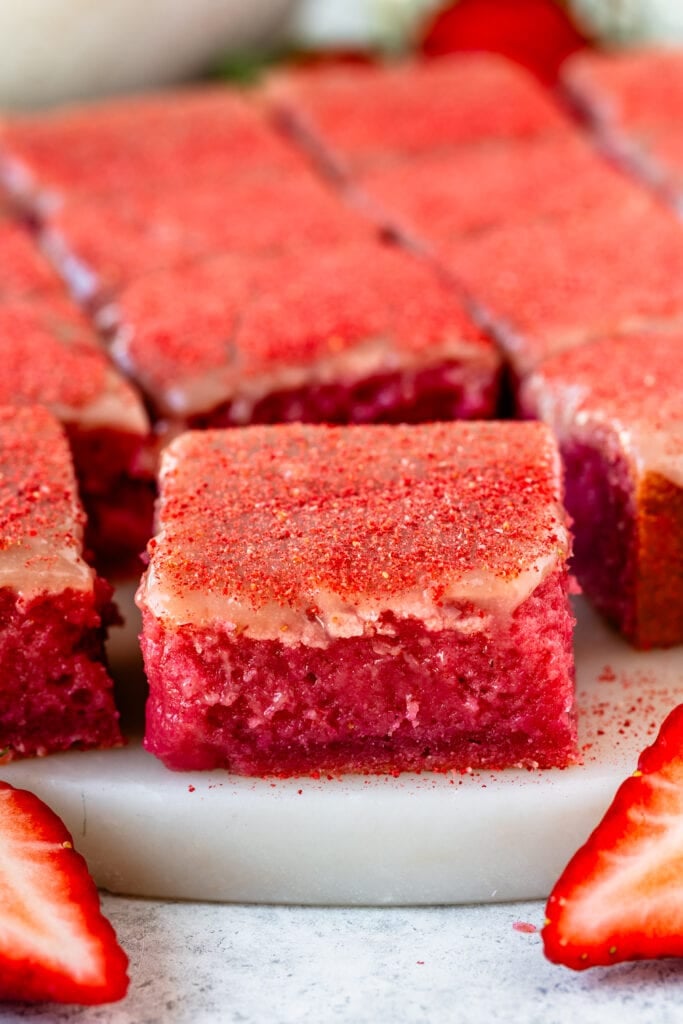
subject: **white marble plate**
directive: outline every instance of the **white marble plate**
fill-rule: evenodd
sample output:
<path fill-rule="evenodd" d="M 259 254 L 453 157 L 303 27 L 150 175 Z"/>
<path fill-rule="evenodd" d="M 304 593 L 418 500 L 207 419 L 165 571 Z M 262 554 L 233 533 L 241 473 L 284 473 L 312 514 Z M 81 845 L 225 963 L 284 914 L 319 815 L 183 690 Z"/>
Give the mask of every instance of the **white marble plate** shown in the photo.
<path fill-rule="evenodd" d="M 605 629 L 579 598 L 576 646 L 583 765 L 567 770 L 479 772 L 469 775 L 407 775 L 399 778 L 347 777 L 341 779 L 269 781 L 242 779 L 223 772 L 182 774 L 168 771 L 133 738 L 127 748 L 108 752 L 69 753 L 5 766 L 1 777 L 39 793 L 64 819 L 100 885 L 114 892 L 167 898 L 301 904 L 441 904 L 545 897 L 566 861 L 599 820 L 620 781 L 634 769 L 638 752 L 652 740 L 665 714 L 683 698 L 683 648 L 666 652 L 636 653 Z M 114 640 L 113 658 L 123 689 L 139 690 L 134 623 Z"/>

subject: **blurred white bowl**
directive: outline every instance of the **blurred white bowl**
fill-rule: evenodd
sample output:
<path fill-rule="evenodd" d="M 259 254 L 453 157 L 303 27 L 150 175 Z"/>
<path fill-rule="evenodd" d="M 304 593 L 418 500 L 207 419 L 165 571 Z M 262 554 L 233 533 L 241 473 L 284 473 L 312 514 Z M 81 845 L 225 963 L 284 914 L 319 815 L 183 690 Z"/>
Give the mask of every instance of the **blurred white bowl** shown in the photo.
<path fill-rule="evenodd" d="M 93 97 L 173 82 L 194 74 L 222 53 L 248 48 L 271 40 L 284 25 L 296 0 L 0 0 L 0 103 L 4 106 L 30 106 L 53 103 L 78 97 Z"/>

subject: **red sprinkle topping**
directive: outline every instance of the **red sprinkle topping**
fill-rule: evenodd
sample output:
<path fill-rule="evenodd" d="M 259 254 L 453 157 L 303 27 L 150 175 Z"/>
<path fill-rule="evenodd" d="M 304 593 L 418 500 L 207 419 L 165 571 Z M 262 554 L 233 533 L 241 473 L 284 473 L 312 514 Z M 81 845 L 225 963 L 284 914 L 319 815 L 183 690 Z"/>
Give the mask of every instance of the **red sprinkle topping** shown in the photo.
<path fill-rule="evenodd" d="M 289 76 L 280 86 L 280 102 L 302 116 L 302 120 L 356 167 L 400 155 L 407 155 L 494 138 L 529 138 L 544 134 L 562 134 L 572 130 L 556 105 L 526 73 L 495 56 L 477 54 L 385 67 L 321 67 Z"/>
<path fill-rule="evenodd" d="M 648 133 L 657 125 L 668 123 L 672 131 L 678 133 L 683 106 L 683 55 L 674 48 L 670 50 L 638 50 L 608 55 L 593 53 L 574 58 L 569 65 L 566 73 L 572 84 L 577 85 L 592 99 L 597 102 L 599 115 L 608 117 L 625 129 L 647 129 Z"/>
<path fill-rule="evenodd" d="M 683 235 L 676 219 L 645 192 L 634 188 L 631 203 L 593 209 L 591 216 L 532 222 L 491 231 L 476 240 L 461 239 L 443 250 L 446 260 L 487 307 L 506 321 L 516 333 L 513 357 L 522 372 L 570 342 L 634 327 L 634 323 L 674 320 L 683 316 Z"/>
<path fill-rule="evenodd" d="M 80 551 L 83 516 L 78 510 L 75 480 L 68 446 L 60 426 L 47 410 L 35 406 L 22 408 L 0 407 L 0 551 L 23 546 L 35 547 L 37 539 L 46 542 L 44 560 L 49 559 L 55 545 L 69 546 Z M 29 552 L 26 559 L 27 564 L 36 558 Z"/>
<path fill-rule="evenodd" d="M 503 580 L 515 578 L 539 557 L 566 552 L 557 529 L 559 481 L 556 448 L 548 430 L 539 423 L 457 423 L 413 426 L 326 427 L 297 425 L 186 433 L 170 447 L 162 482 L 160 522 L 163 532 L 149 546 L 155 573 L 173 593 L 205 592 L 237 598 L 258 607 L 269 602 L 306 608 L 315 617 L 315 594 L 324 588 L 351 602 L 362 595 L 381 598 L 428 585 L 438 596 L 440 583 L 483 570 Z"/>
<path fill-rule="evenodd" d="M 14 223 L 0 219 L 0 298 L 25 295 L 41 292 L 59 292 L 61 285 L 55 273 L 40 252 L 35 241 L 25 229 Z"/>
<path fill-rule="evenodd" d="M 193 376 L 210 375 L 214 395 L 217 381 L 224 380 L 226 397 L 233 395 L 242 381 L 289 368 L 307 367 L 322 359 L 335 359 L 369 342 L 387 347 L 378 369 L 394 368 L 402 360 L 418 360 L 421 365 L 443 360 L 445 346 L 464 341 L 486 365 L 496 366 L 497 358 L 494 345 L 477 330 L 453 290 L 442 284 L 431 270 L 405 252 L 369 239 L 365 242 L 334 249 L 301 249 L 271 260 L 225 257 L 177 270 L 143 276 L 122 293 L 119 305 L 130 341 L 126 360 L 152 397 L 163 408 L 165 394 Z"/>
<path fill-rule="evenodd" d="M 409 161 L 403 160 L 370 168 L 361 178 L 362 185 L 374 199 L 406 228 L 428 240 L 445 241 L 469 233 L 544 217 L 573 216 L 590 213 L 596 206 L 628 202 L 634 194 L 634 185 L 597 156 L 593 148 L 576 134 L 561 138 L 543 136 L 518 145 L 502 139 L 492 143 L 424 154 Z"/>
<path fill-rule="evenodd" d="M 262 173 L 266 169 L 273 174 L 297 167 L 302 157 L 271 128 L 256 106 L 226 87 L 203 88 L 100 102 L 6 122 L 3 142 L 15 158 L 20 159 L 43 185 L 70 193 L 105 194 L 145 182 L 149 190 L 172 181 L 196 183 L 199 178 L 234 179 L 238 172 Z"/>
<path fill-rule="evenodd" d="M 86 406 L 98 398 L 105 387 L 107 374 L 111 372 L 108 361 L 91 330 L 72 304 L 58 295 L 50 296 L 36 296 L 29 300 L 8 301 L 0 305 L 0 357 L 3 363 L 0 378 L 0 404 L 28 404 L 37 403 L 74 409 Z"/>
<path fill-rule="evenodd" d="M 618 337 L 609 337 L 560 354 L 543 364 L 534 377 L 534 388 L 570 393 L 573 415 L 582 412 L 596 413 L 605 422 L 613 421 L 628 428 L 639 422 L 666 436 L 667 454 L 683 456 L 683 440 L 680 427 L 683 422 L 683 366 L 680 334 L 676 331 L 671 333 L 636 332 Z"/>
<path fill-rule="evenodd" d="M 155 189 L 140 184 L 100 199 L 95 197 L 66 205 L 53 216 L 52 223 L 67 239 L 74 252 L 109 286 L 117 288 L 144 272 L 188 264 L 194 259 L 230 252 L 245 254 L 290 250 L 298 244 L 333 245 L 369 237 L 370 232 L 366 222 L 305 170 L 293 175 L 280 175 L 276 189 L 268 178 L 248 177 L 205 182 L 201 189 L 190 189 L 184 184 Z"/>

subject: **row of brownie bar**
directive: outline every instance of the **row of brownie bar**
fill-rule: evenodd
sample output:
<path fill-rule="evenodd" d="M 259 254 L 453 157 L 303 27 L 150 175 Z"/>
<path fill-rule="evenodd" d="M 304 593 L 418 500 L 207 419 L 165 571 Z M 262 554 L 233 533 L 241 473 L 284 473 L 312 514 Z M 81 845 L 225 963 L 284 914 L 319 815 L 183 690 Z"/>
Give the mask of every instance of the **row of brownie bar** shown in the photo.
<path fill-rule="evenodd" d="M 144 549 L 151 525 L 154 494 L 154 467 L 148 454 L 150 426 L 142 398 L 108 358 L 92 325 L 67 294 L 62 282 L 25 229 L 0 208 L 0 406 L 40 403 L 51 409 L 65 427 L 72 449 L 82 497 L 88 513 L 87 547 L 93 551 L 102 569 L 127 571 L 136 565 L 136 554 Z"/>
<path fill-rule="evenodd" d="M 293 76 L 273 88 L 270 101 L 291 131 L 334 171 L 347 196 L 404 245 L 389 246 L 307 168 L 296 149 L 268 128 L 254 107 L 220 92 L 104 109 L 10 125 L 6 132 L 6 178 L 17 204 L 40 222 L 42 242 L 109 338 L 110 350 L 145 393 L 155 418 L 167 430 L 274 419 L 403 420 L 487 414 L 493 407 L 500 361 L 491 343 L 473 324 L 454 286 L 461 280 L 499 316 L 506 287 L 516 296 L 510 308 L 534 313 L 525 328 L 495 325 L 511 352 L 529 412 L 536 386 L 546 402 L 552 390 L 527 371 L 553 351 L 581 343 L 594 354 L 601 334 L 612 353 L 615 333 L 637 380 L 634 326 L 667 326 L 678 295 L 658 293 L 661 265 L 644 258 L 650 277 L 639 293 L 630 251 L 620 265 L 614 259 L 638 227 L 654 229 L 657 257 L 680 259 L 680 227 L 639 191 L 604 166 L 546 98 L 522 75 L 496 61 L 473 59 L 424 67 Z M 210 587 L 200 568 L 207 557 L 233 608 L 242 607 L 234 562 L 208 543 L 230 501 L 230 467 L 246 452 L 269 489 L 263 495 L 243 466 L 237 477 L 243 497 L 256 486 L 250 527 L 265 503 L 272 528 L 259 530 L 236 564 L 253 566 L 254 550 L 273 554 L 274 533 L 291 550 L 289 485 L 268 479 L 269 451 L 300 446 L 288 472 L 305 479 L 301 464 L 310 458 L 313 483 L 324 475 L 314 453 L 323 448 L 343 487 L 353 530 L 349 535 L 333 516 L 322 524 L 346 552 L 359 531 L 352 498 L 369 490 L 370 473 L 343 480 L 343 467 L 371 442 L 312 432 L 190 436 L 169 454 L 164 473 L 170 495 L 162 500 L 163 544 L 154 548 L 145 592 L 147 669 L 153 684 L 148 743 L 176 767 L 209 766 L 220 754 L 245 771 L 286 765 L 283 722 L 309 723 L 298 738 L 318 761 L 320 742 L 340 755 L 330 766 L 439 766 L 470 763 L 566 763 L 575 742 L 567 687 L 571 675 L 563 529 L 557 508 L 557 466 L 549 470 L 548 435 L 509 425 L 464 436 L 480 469 L 463 457 L 457 431 L 371 434 L 377 458 L 404 444 L 404 476 L 414 490 L 423 476 L 420 448 L 440 454 L 432 485 L 462 514 L 457 546 L 441 521 L 439 536 L 455 570 L 427 584 L 411 560 L 412 586 L 399 587 L 376 530 L 360 540 L 362 558 L 380 552 L 394 606 L 362 580 L 373 637 L 353 662 L 351 636 L 333 633 L 329 602 L 300 604 L 310 590 L 285 573 L 295 622 L 334 639 L 322 656 L 319 641 L 303 642 L 311 685 L 302 708 L 283 684 L 282 637 L 302 637 L 286 617 L 260 635 L 255 618 L 240 630 L 241 678 L 263 682 L 234 692 L 214 687 L 230 640 L 206 619 Z M 379 649 L 412 667 L 402 685 L 420 687 L 420 661 L 443 663 L 432 625 L 403 638 L 395 625 L 409 606 L 418 624 L 438 622 L 476 652 L 452 697 L 456 732 L 471 712 L 462 744 L 438 727 L 421 691 L 395 690 L 372 725 L 366 713 L 388 687 Z M 564 284 L 573 245 L 597 237 L 590 229 L 615 222 L 617 243 L 599 251 L 611 273 L 602 304 L 572 281 L 582 302 L 567 330 Z M 616 510 L 608 504 L 619 487 L 629 488 L 631 467 L 600 437 L 595 479 L 604 480 L 602 456 L 610 460 L 606 501 L 589 507 L 588 521 L 620 516 L 620 570 L 640 574 L 643 546 L 631 547 L 635 514 L 629 494 Z M 641 643 L 659 642 L 661 622 L 626 579 L 622 627 Z M 549 292 L 537 289 L 550 252 L 532 250 L 520 276 L 513 256 L 527 237 L 561 246 Z M 329 598 L 329 563 L 323 548 L 303 559 L 310 589 Z M 487 487 L 496 501 L 477 538 L 479 576 L 472 581 L 473 506 L 464 502 L 462 489 L 486 508 Z M 463 271 L 487 264 L 478 248 L 502 255 L 490 269 L 500 284 L 492 300 Z M 499 690 L 513 636 L 529 656 L 512 689 Z M 355 763 L 341 738 L 363 730 L 364 722 L 380 746 Z M 190 631 L 161 628 L 170 608 L 194 617 Z M 373 699 L 339 707 L 354 675 Z M 533 509 L 535 470 L 544 465 L 545 505 Z M 424 522 L 435 516 L 421 503 L 415 546 L 425 558 Z M 591 429 L 576 462 L 584 473 L 598 431 Z M 336 661 L 343 666 L 334 692 L 319 683 Z M 253 567 L 251 603 L 268 601 Z M 659 547 L 654 569 L 671 568 L 670 549 Z M 541 675 L 546 681 L 533 697 L 523 680 Z M 589 393 L 603 356 L 583 373 Z M 494 553 L 500 535 L 516 568 Z M 609 393 L 600 403 L 600 416 L 616 416 Z M 529 723 L 535 715 L 547 724 L 540 737 Z M 231 181 L 224 181 L 226 147 L 230 147 Z M 518 466 L 510 453 L 516 444 L 527 460 Z M 668 375 L 651 392 L 661 403 Z M 519 602 L 520 580 L 536 582 Z M 176 686 L 184 677 L 195 681 L 190 693 Z M 343 579 L 359 579 L 342 559 Z M 495 465 L 498 485 L 480 468 Z M 555 167 L 556 187 L 541 189 Z M 573 379 L 559 366 L 558 385 Z M 493 672 L 481 671 L 486 649 Z M 656 333 L 647 354 L 667 336 Z M 558 415 L 572 419 L 561 398 Z M 670 511 L 667 493 L 654 495 Z M 362 663 L 376 686 L 369 691 Z M 52 201 L 41 183 L 53 182 Z"/>
<path fill-rule="evenodd" d="M 560 462 L 549 429 L 536 423 L 453 422 L 418 425 L 285 425 L 184 432 L 163 453 L 159 526 L 139 595 L 143 616 L 142 646 L 150 685 L 145 745 L 175 769 L 225 768 L 244 774 L 429 770 L 567 765 L 577 758 L 573 689 L 572 616 L 567 597 L 569 540 L 561 498 Z M 53 415 L 42 406 L 0 407 L 0 662 L 5 680 L 0 715 L 4 760 L 65 749 L 115 746 L 122 741 L 102 652 L 105 629 L 114 617 L 109 587 L 82 558 L 83 520 L 65 435 Z"/>
<path fill-rule="evenodd" d="M 422 70 L 417 79 L 399 68 L 379 75 L 371 68 L 284 77 L 271 91 L 280 119 L 354 202 L 371 211 L 376 220 L 463 287 L 504 352 L 513 375 L 519 414 L 545 419 L 560 440 L 566 471 L 566 500 L 576 536 L 574 568 L 585 591 L 601 611 L 637 646 L 671 645 L 683 640 L 683 459 L 680 396 L 683 377 L 680 336 L 683 308 L 683 230 L 677 216 L 646 189 L 597 158 L 590 139 L 556 111 L 554 121 L 512 132 L 505 112 L 514 104 L 519 122 L 524 110 L 514 93 L 501 87 L 498 116 L 508 129 L 508 138 L 477 137 L 470 124 L 453 140 L 444 128 L 451 99 L 448 64 Z M 658 103 L 623 101 L 625 111 L 637 110 L 644 136 L 653 122 L 658 146 L 677 135 L 675 95 L 683 90 L 683 57 L 650 54 L 624 60 L 627 69 L 636 64 L 641 79 L 657 80 L 662 67 L 666 84 Z M 567 72 L 567 81 L 584 83 L 584 107 L 591 75 L 621 82 L 620 59 L 582 56 Z M 476 126 L 479 113 L 475 102 L 467 106 Z M 630 79 L 629 101 L 638 90 Z"/>
<path fill-rule="evenodd" d="M 4 180 L 15 211 L 35 230 L 44 250 L 108 338 L 120 364 L 130 365 L 123 347 L 148 353 L 147 367 L 130 371 L 141 384 L 159 432 L 166 438 L 185 425 L 301 417 L 303 409 L 316 419 L 391 420 L 490 415 L 496 407 L 501 360 L 492 342 L 473 324 L 460 299 L 410 254 L 383 243 L 376 232 L 320 184 L 293 146 L 285 141 L 245 102 L 223 90 L 149 99 L 30 123 L 14 122 L 5 132 Z M 120 740 L 109 684 L 101 664 L 102 634 L 109 613 L 102 607 L 102 585 L 83 561 L 72 480 L 67 502 L 52 504 L 51 467 L 44 458 L 33 467 L 17 452 L 17 435 L 36 445 L 37 436 L 50 435 L 54 461 L 67 473 L 64 441 L 36 400 L 56 413 L 68 429 L 99 561 L 130 548 L 148 530 L 149 466 L 145 463 L 145 414 L 135 391 L 128 388 L 125 403 L 110 401 L 125 385 L 78 309 L 60 292 L 34 241 L 8 220 L 3 227 L 14 246 L 3 247 L 10 267 L 22 266 L 15 249 L 27 260 L 36 279 L 22 290 L 4 273 L 0 308 L 8 318 L 23 294 L 26 298 L 15 332 L 1 333 L 7 350 L 7 401 L 27 406 L 16 418 L 6 413 L 0 435 L 6 469 L 1 494 L 11 521 L 1 523 L 5 561 L 14 562 L 3 595 L 14 613 L 3 624 L 3 666 L 18 662 L 14 672 L 21 700 L 8 688 L 1 731 L 6 757 L 56 750 L 71 746 L 107 746 Z M 552 705 L 536 702 L 537 718 L 523 700 L 506 744 L 490 745 L 482 758 L 555 764 L 573 756 L 570 614 L 566 603 L 566 537 L 559 507 L 557 466 L 548 437 L 531 442 L 518 451 L 533 453 L 532 468 L 549 500 L 541 518 L 557 524 L 563 539 L 547 541 L 548 524 L 527 516 L 530 535 L 521 534 L 519 556 L 531 540 L 527 577 L 535 584 L 537 557 L 548 562 L 561 626 L 554 640 L 557 670 L 543 689 Z M 492 692 L 467 727 L 462 714 L 444 729 L 430 760 L 424 751 L 433 723 L 418 730 L 419 674 L 396 680 L 393 698 L 382 692 L 398 661 L 387 656 L 391 628 L 382 627 L 385 667 L 360 649 L 366 666 L 356 676 L 374 678 L 375 722 L 367 698 L 345 712 L 377 737 L 379 749 L 353 762 L 341 746 L 335 767 L 468 764 L 477 722 L 492 718 Z M 165 670 L 149 704 L 148 744 L 177 767 L 215 761 L 243 770 L 268 764 L 271 770 L 295 770 L 282 758 L 251 761 L 239 745 L 227 755 L 225 736 L 206 762 L 205 745 L 195 740 L 186 752 L 187 730 L 208 734 L 231 701 L 194 675 L 194 703 L 186 691 L 176 708 L 169 666 L 188 663 L 161 650 Z M 204 433 L 188 464 L 189 497 L 184 501 L 191 532 L 198 539 L 219 536 L 226 503 L 213 521 L 189 515 L 211 478 Z M 344 718 L 324 686 L 309 687 L 306 712 L 292 719 L 309 726 L 310 763 L 299 768 L 323 763 L 314 738 L 328 735 L 334 718 Z M 95 276 L 61 224 L 72 208 L 116 271 Z M 471 508 L 482 488 L 476 483 L 487 459 L 499 465 L 510 443 L 504 436 L 467 444 L 478 473 L 463 492 Z M 55 523 L 50 537 L 34 531 L 24 509 L 37 475 L 48 482 L 43 502 Z M 248 717 L 280 728 L 284 708 L 274 718 L 263 695 L 281 676 L 259 674 Z M 165 598 L 171 600 L 185 565 L 186 584 L 198 581 L 201 560 L 176 550 Z M 406 481 L 418 471 L 408 460 L 436 443 L 429 433 L 406 439 L 400 475 Z M 49 552 L 69 550 L 79 566 L 80 585 L 52 570 Z M 143 220 L 116 224 L 116 194 L 135 202 L 136 188 Z M 412 740 L 401 759 L 386 738 L 405 719 Z M 544 658 L 531 659 L 518 683 L 520 696 L 536 681 Z M 383 550 L 368 531 L 358 551 L 353 541 L 340 542 L 365 563 L 369 550 Z M 154 625 L 145 626 L 149 676 L 156 683 Z M 73 599 L 83 618 L 60 633 L 64 604 Z M 106 473 L 132 434 L 135 445 L 118 465 L 114 487 Z M 323 440 L 311 447 L 311 480 L 317 489 L 323 468 L 315 458 Z M 161 179 L 187 167 L 188 147 L 194 179 L 169 183 Z M 374 438 L 354 441 L 371 455 L 371 467 L 380 453 Z M 400 603 L 395 575 L 377 576 Z M 201 663 L 215 673 L 206 635 Z M 203 547 L 211 565 L 225 549 Z M 144 231 L 147 204 L 161 198 Z M 108 727 L 90 709 L 107 706 Z M 506 498 L 498 509 L 517 527 Z M 115 516 L 117 529 L 103 530 L 104 515 Z M 56 182 L 55 198 L 37 180 Z M 270 382 L 285 375 L 280 397 Z M 209 143 L 197 170 L 197 147 Z M 320 657 L 320 641 L 303 650 Z M 317 682 L 315 663 L 302 675 Z M 415 494 L 415 526 L 423 525 Z M 57 162 L 53 175 L 40 161 Z M 115 230 L 107 231 L 107 214 L 114 218 Z M 170 637 L 187 643 L 186 630 Z M 230 158 L 231 183 L 223 181 Z M 24 653 L 20 638 L 34 641 Z M 151 346 L 138 329 L 151 331 Z M 515 640 L 507 635 L 508 659 Z"/>
<path fill-rule="evenodd" d="M 576 571 L 590 598 L 639 646 L 677 643 L 683 635 L 675 432 L 673 427 L 681 361 L 676 358 L 676 334 L 683 304 L 683 241 L 676 217 L 598 158 L 588 141 L 525 74 L 492 57 L 463 57 L 395 68 L 320 69 L 284 75 L 257 97 L 342 189 L 343 197 L 320 184 L 295 147 L 274 132 L 255 103 L 221 90 L 79 110 L 10 124 L 5 134 L 11 190 L 43 223 L 43 240 L 78 295 L 92 305 L 120 366 L 143 390 L 155 418 L 171 429 L 303 419 L 332 422 L 421 420 L 493 415 L 501 362 L 490 341 L 474 326 L 453 285 L 462 286 L 496 336 L 518 382 L 550 358 L 547 402 L 539 401 L 547 378 L 540 372 L 520 396 L 524 414 L 545 416 L 563 440 L 568 464 L 567 498 L 577 532 Z M 592 357 L 560 354 L 596 341 L 630 366 L 629 382 L 616 378 L 606 395 L 601 348 Z M 680 58 L 640 57 L 653 76 L 663 61 L 670 80 L 683 75 Z M 387 246 L 362 221 L 361 212 L 404 245 Z M 621 427 L 604 438 L 606 401 Z M 424 267 L 407 255 L 411 247 L 426 259 Z"/>

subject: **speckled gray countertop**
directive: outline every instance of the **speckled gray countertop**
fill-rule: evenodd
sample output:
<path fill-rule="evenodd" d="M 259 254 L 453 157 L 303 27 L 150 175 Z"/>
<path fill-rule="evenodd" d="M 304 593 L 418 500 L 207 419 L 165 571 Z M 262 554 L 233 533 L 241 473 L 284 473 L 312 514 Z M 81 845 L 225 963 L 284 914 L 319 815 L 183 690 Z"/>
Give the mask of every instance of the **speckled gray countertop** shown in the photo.
<path fill-rule="evenodd" d="M 529 1024 L 676 1024 L 683 1021 L 683 960 L 621 965 L 578 975 L 544 961 L 539 934 L 514 928 L 519 923 L 541 926 L 544 905 L 535 903 L 407 909 L 312 908 L 173 903 L 105 896 L 102 903 L 131 959 L 131 990 L 124 1002 L 102 1008 L 6 1007 L 0 1011 L 2 1024 L 37 1022 L 53 1024 L 323 1024 L 437 1024 L 441 1022 Z"/>

